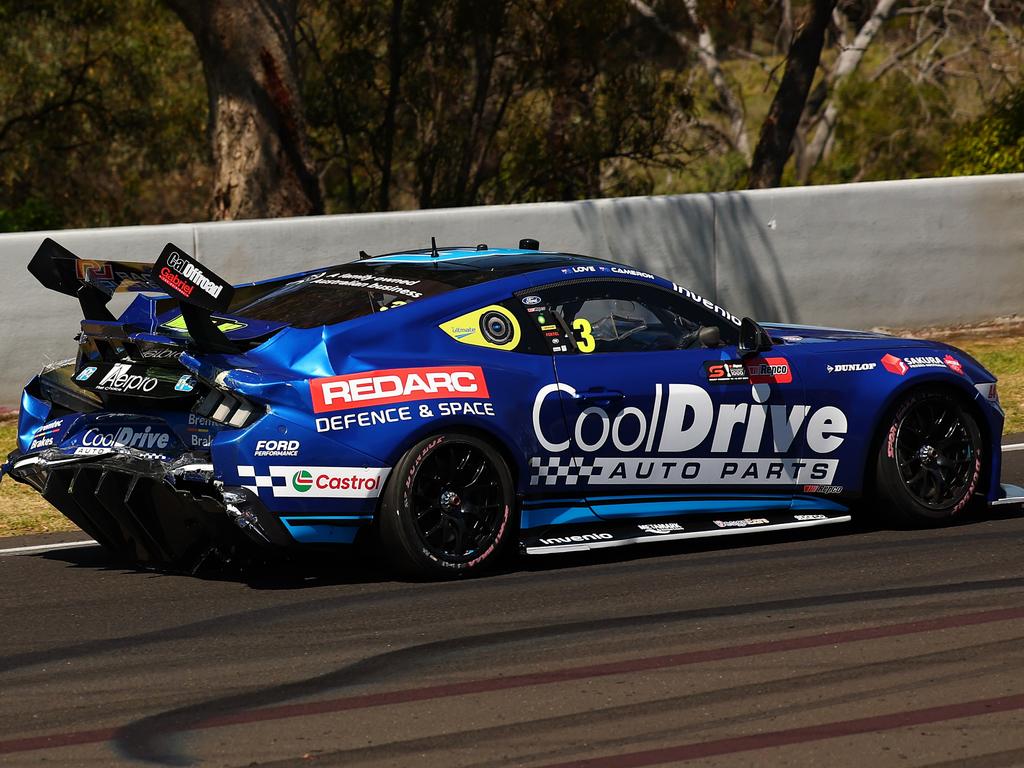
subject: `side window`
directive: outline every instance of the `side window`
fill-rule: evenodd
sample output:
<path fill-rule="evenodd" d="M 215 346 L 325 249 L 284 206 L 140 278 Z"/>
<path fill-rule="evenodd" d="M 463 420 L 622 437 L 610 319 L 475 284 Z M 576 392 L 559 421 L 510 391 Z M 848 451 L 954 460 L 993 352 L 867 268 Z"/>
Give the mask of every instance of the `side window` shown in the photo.
<path fill-rule="evenodd" d="M 537 292 L 545 306 L 575 342 L 575 351 L 586 354 L 593 353 L 663 351 L 699 346 L 697 335 L 701 327 L 713 325 L 720 327 L 722 341 L 727 344 L 735 343 L 738 335 L 729 323 L 667 290 L 626 281 L 609 280 L 565 284 Z"/>
<path fill-rule="evenodd" d="M 642 300 L 613 296 L 591 298 L 581 301 L 568 301 L 556 307 L 573 331 L 573 336 L 580 352 L 615 352 L 652 351 L 676 349 L 688 334 L 697 330 L 697 326 L 667 308 L 651 304 Z"/>

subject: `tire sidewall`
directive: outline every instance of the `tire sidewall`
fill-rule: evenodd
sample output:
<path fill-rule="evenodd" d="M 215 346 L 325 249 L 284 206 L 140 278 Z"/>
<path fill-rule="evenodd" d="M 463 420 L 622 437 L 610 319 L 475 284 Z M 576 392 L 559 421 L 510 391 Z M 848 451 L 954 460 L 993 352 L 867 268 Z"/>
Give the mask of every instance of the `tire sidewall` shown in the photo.
<path fill-rule="evenodd" d="M 877 490 L 884 500 L 895 507 L 898 518 L 905 522 L 939 522 L 956 518 L 969 506 L 980 484 L 983 466 L 983 443 L 981 431 L 976 418 L 965 405 L 962 399 L 949 393 L 933 390 L 922 390 L 908 395 L 900 401 L 887 418 L 883 436 L 878 453 L 876 478 Z M 960 497 L 945 507 L 933 508 L 922 504 L 907 488 L 901 476 L 896 457 L 896 440 L 901 423 L 911 409 L 928 400 L 942 400 L 955 407 L 975 447 L 974 466 L 970 482 Z"/>
<path fill-rule="evenodd" d="M 509 537 L 515 491 L 512 476 L 501 454 L 489 443 L 472 435 L 454 432 L 435 435 L 422 440 L 405 453 L 392 472 L 384 496 L 381 512 L 381 535 L 386 550 L 393 561 L 404 571 L 420 576 L 451 577 L 482 571 L 495 562 Z M 427 458 L 440 447 L 454 442 L 468 444 L 484 453 L 498 472 L 504 495 L 504 506 L 495 536 L 486 549 L 470 561 L 453 562 L 440 557 L 422 541 L 413 518 L 412 492 L 418 472 Z"/>

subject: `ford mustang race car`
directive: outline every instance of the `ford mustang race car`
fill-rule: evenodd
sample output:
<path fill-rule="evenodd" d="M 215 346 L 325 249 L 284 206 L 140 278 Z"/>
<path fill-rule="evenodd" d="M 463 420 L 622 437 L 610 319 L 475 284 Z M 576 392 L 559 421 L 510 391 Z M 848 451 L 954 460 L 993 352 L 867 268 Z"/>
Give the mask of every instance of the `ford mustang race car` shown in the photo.
<path fill-rule="evenodd" d="M 84 260 L 46 239 L 28 266 L 43 286 L 78 299 L 83 315 L 76 359 L 45 368 L 23 391 L 18 444 L 2 471 L 33 488 L 116 556 L 161 567 L 190 568 L 216 554 L 227 560 L 258 547 L 285 552 L 352 544 L 361 532 L 377 537 L 397 567 L 416 576 L 437 577 L 481 571 L 512 546 L 536 555 L 642 543 L 831 525 L 849 521 L 858 501 L 870 496 L 891 520 L 903 524 L 950 520 L 977 506 L 1014 501 L 1023 492 L 999 485 L 1002 414 L 994 377 L 967 354 L 943 344 L 857 331 L 764 324 L 739 317 L 706 296 L 644 271 L 597 258 L 541 250 L 528 238 L 515 249 L 458 247 L 403 251 L 257 283 L 232 286 L 171 243 L 154 264 Z M 106 306 L 115 292 L 139 293 L 117 319 Z"/>

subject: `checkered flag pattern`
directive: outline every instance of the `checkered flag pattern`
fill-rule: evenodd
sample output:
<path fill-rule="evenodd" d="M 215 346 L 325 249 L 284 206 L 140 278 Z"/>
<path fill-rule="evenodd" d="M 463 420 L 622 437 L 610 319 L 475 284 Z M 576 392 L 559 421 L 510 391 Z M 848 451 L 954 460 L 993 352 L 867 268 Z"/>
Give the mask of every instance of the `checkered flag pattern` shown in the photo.
<path fill-rule="evenodd" d="M 287 477 L 280 475 L 259 475 L 253 466 L 238 466 L 238 474 L 241 479 L 253 479 L 253 485 L 246 484 L 241 486 L 258 495 L 258 488 L 272 488 L 275 486 L 281 487 L 287 485 Z"/>
<path fill-rule="evenodd" d="M 591 476 L 600 474 L 602 468 L 593 466 L 593 459 L 576 460 L 571 457 L 559 457 L 533 457 L 528 461 L 531 468 L 531 485 L 575 485 L 582 479 L 585 484 Z"/>

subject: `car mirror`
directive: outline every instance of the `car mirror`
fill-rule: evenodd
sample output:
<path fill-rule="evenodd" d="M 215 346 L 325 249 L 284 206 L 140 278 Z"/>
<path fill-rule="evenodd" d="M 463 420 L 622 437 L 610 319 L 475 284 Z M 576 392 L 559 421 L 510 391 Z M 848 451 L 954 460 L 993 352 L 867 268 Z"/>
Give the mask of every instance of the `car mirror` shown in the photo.
<path fill-rule="evenodd" d="M 742 356 L 748 356 L 770 350 L 772 346 L 771 339 L 765 330 L 749 317 L 744 317 L 741 322 L 738 349 Z"/>
<path fill-rule="evenodd" d="M 720 329 L 716 326 L 704 326 L 699 329 L 698 336 L 698 340 L 704 348 L 714 348 L 720 346 L 721 342 L 721 336 Z"/>

